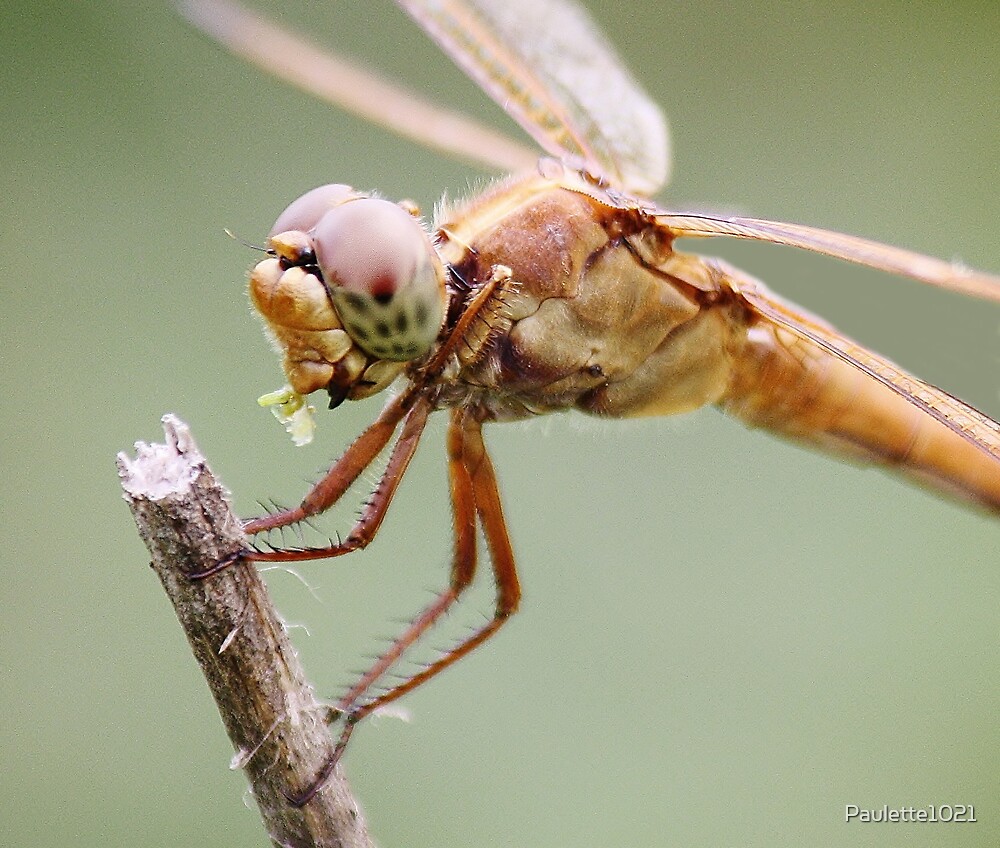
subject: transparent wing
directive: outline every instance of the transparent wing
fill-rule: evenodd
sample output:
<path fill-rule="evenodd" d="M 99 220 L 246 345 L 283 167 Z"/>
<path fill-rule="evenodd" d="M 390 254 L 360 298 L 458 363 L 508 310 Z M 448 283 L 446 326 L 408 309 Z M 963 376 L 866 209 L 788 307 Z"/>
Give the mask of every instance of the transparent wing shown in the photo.
<path fill-rule="evenodd" d="M 534 168 L 538 154 L 528 146 L 519 144 L 463 115 L 446 109 L 362 67 L 356 62 L 321 49 L 231 0 L 177 0 L 178 10 L 197 28 L 231 51 L 277 77 L 299 87 L 322 100 L 394 131 L 423 145 L 491 169 L 518 171 Z"/>
<path fill-rule="evenodd" d="M 945 261 L 865 239 L 809 226 L 757 219 L 657 212 L 656 220 L 678 237 L 713 237 L 722 236 L 762 241 L 804 249 L 884 271 L 908 277 L 942 288 L 981 298 L 1000 302 L 1000 277 L 969 269 L 958 263 Z"/>
<path fill-rule="evenodd" d="M 567 0 L 397 0 L 439 46 L 550 154 L 582 166 L 615 185 L 641 195 L 649 196 L 666 183 L 669 169 L 668 133 L 662 113 L 641 89 L 583 9 Z"/>

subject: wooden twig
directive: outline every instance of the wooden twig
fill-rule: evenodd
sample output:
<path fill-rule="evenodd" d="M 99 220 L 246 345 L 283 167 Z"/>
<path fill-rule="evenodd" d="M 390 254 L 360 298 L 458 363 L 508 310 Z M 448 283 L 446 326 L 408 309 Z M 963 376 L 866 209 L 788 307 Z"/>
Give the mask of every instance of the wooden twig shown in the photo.
<path fill-rule="evenodd" d="M 333 754 L 333 744 L 324 721 L 325 710 L 316 700 L 265 587 L 252 565 L 237 565 L 203 581 L 193 582 L 185 575 L 205 569 L 245 544 L 241 526 L 183 422 L 168 414 L 163 420 L 167 444 L 136 444 L 136 458 L 118 455 L 119 476 L 142 538 L 152 555 L 152 565 L 173 605 L 216 702 L 224 724 L 236 750 L 232 766 L 244 768 L 270 840 L 277 846 L 327 846 L 339 848 L 373 848 L 364 818 L 339 768 L 315 799 L 298 810 L 286 798 L 307 788 Z"/>

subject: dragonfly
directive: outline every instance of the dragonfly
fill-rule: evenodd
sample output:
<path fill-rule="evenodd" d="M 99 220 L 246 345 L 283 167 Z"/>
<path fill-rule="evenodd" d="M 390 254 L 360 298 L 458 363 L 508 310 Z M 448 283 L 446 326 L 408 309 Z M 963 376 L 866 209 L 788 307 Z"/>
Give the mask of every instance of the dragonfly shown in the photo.
<path fill-rule="evenodd" d="M 180 6 L 189 19 L 228 49 L 326 100 L 431 147 L 511 175 L 470 200 L 441 206 L 429 225 L 410 201 L 393 202 L 339 183 L 320 186 L 292 202 L 270 228 L 265 257 L 250 273 L 250 296 L 281 356 L 287 386 L 264 397 L 299 444 L 312 438 L 312 393 L 326 393 L 330 407 L 389 391 L 383 410 L 297 505 L 246 521 L 249 537 L 298 524 L 332 507 L 380 456 L 388 455 L 377 484 L 347 536 L 319 547 L 250 545 L 194 577 L 202 580 L 237 562 L 285 563 L 337 557 L 364 548 L 376 537 L 432 412 L 447 412 L 447 471 L 454 530 L 449 581 L 334 706 L 331 719 L 343 723 L 333 757 L 313 783 L 288 798 L 295 805 L 307 804 L 330 778 L 359 721 L 424 683 L 493 637 L 518 609 L 521 592 L 496 474 L 483 438 L 483 425 L 572 410 L 603 418 L 673 415 L 711 404 L 741 421 L 838 456 L 884 466 L 937 491 L 1000 512 L 1000 424 L 951 395 L 916 378 L 726 262 L 676 250 L 679 238 L 733 238 L 801 248 L 974 297 L 1000 302 L 1000 277 L 854 236 L 780 221 L 671 211 L 651 200 L 669 178 L 669 143 L 666 122 L 584 10 L 570 0 L 398 0 L 398 4 L 451 59 L 535 141 L 536 151 L 320 49 L 230 0 L 186 0 Z M 495 611 L 485 623 L 422 669 L 374 695 L 374 687 L 459 599 L 474 577 L 479 556 L 477 530 L 481 530 L 496 586 Z"/>

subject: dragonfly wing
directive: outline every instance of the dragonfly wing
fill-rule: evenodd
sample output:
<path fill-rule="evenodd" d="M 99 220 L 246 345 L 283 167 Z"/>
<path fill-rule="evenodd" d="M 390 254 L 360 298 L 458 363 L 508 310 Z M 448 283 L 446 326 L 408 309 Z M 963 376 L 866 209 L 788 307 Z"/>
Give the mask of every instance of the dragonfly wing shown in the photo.
<path fill-rule="evenodd" d="M 969 269 L 959 263 L 949 262 L 862 238 L 810 226 L 741 217 L 720 217 L 696 214 L 678 214 L 663 212 L 655 214 L 655 219 L 678 237 L 713 237 L 722 236 L 762 241 L 801 248 L 883 271 L 915 279 L 928 284 L 984 299 L 1000 301 L 1000 277 Z"/>
<path fill-rule="evenodd" d="M 641 195 L 649 196 L 666 183 L 669 169 L 669 146 L 666 122 L 660 110 L 641 89 L 584 10 L 568 0 L 397 0 L 438 45 L 550 154 L 580 166 L 615 185 Z"/>
<path fill-rule="evenodd" d="M 300 88 L 326 102 L 394 131 L 423 145 L 492 170 L 517 171 L 529 169 L 538 161 L 535 151 L 500 134 L 462 114 L 451 111 L 360 66 L 357 62 L 324 50 L 231 0 L 177 0 L 177 8 L 194 26 L 229 50 L 275 76 Z"/>

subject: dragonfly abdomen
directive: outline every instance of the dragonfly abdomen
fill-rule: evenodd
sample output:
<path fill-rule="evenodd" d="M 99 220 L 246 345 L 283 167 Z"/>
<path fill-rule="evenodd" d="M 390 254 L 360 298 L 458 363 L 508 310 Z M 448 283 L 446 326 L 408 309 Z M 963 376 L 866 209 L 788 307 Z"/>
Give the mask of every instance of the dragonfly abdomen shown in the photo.
<path fill-rule="evenodd" d="M 742 353 L 734 362 L 734 381 L 719 407 L 744 422 L 849 459 L 886 466 L 946 494 L 1000 511 L 1000 476 L 996 470 L 996 456 L 939 420 L 941 415 L 971 431 L 994 424 L 956 399 L 946 398 L 946 404 L 928 394 L 928 402 L 920 405 L 922 383 L 891 363 L 803 314 L 802 325 L 816 327 L 817 339 L 804 338 L 762 315 L 749 316 Z M 909 396 L 893 390 L 892 385 L 906 388 Z M 824 344 L 826 338 L 837 338 L 837 344 Z"/>

